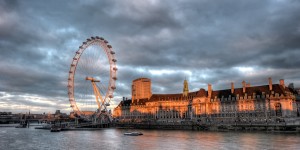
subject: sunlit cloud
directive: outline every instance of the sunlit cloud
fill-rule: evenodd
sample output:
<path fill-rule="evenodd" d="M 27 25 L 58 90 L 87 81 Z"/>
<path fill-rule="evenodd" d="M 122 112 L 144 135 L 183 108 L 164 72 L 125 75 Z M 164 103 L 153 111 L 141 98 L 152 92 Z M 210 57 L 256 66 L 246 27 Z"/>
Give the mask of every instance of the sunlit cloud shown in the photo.
<path fill-rule="evenodd" d="M 165 74 L 166 75 L 177 74 L 181 73 L 185 75 L 190 76 L 192 75 L 192 72 L 188 70 L 174 70 L 166 69 L 162 69 L 160 70 L 149 70 L 150 74 L 155 75 L 156 75 L 160 76 Z"/>
<path fill-rule="evenodd" d="M 173 70 L 167 70 L 164 69 L 160 70 L 149 70 L 149 72 L 153 75 L 158 75 L 169 74 L 173 74 L 177 71 Z"/>
<path fill-rule="evenodd" d="M 243 73 L 252 73 L 254 70 L 254 68 L 252 67 L 234 67 L 234 68 Z"/>

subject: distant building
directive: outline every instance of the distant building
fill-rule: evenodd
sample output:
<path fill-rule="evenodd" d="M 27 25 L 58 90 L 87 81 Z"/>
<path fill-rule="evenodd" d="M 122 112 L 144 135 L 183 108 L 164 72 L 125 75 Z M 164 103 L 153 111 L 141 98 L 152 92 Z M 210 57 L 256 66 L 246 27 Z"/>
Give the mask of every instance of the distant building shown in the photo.
<path fill-rule="evenodd" d="M 0 124 L 15 123 L 20 121 L 21 118 L 22 120 L 22 114 L 14 114 L 11 112 L 0 112 Z"/>
<path fill-rule="evenodd" d="M 242 83 L 242 88 L 234 88 L 234 83 L 231 83 L 231 88 L 229 89 L 213 91 L 212 85 L 208 84 L 208 90 L 203 89 L 193 92 L 188 92 L 188 85 L 185 79 L 184 84 L 183 93 L 173 94 L 152 94 L 150 89 L 151 85 L 151 80 L 147 79 L 147 88 L 139 88 L 144 86 L 143 83 L 136 84 L 147 78 L 140 78 L 133 81 L 132 91 L 132 100 L 122 100 L 114 110 L 113 114 L 114 118 L 122 122 L 141 122 L 146 121 L 169 122 L 179 122 L 183 120 L 192 120 L 200 122 L 219 122 L 226 123 L 245 122 L 249 123 L 254 122 L 260 123 L 269 122 L 274 122 L 285 117 L 294 117 L 299 116 L 299 110 L 300 104 L 297 98 L 295 90 L 286 86 L 283 79 L 279 80 L 279 84 L 272 84 L 272 79 L 269 77 L 269 84 L 260 86 L 252 86 L 244 81 Z"/>
<path fill-rule="evenodd" d="M 63 113 L 59 110 L 56 110 L 54 114 L 51 114 L 50 112 L 46 115 L 45 116 L 48 120 L 52 120 L 51 119 L 53 120 L 58 119 L 66 119 L 70 117 L 70 116 L 65 113 Z"/>
<path fill-rule="evenodd" d="M 4 116 L 8 115 L 12 115 L 12 112 L 0 112 L 1 117 L 3 114 Z"/>
<path fill-rule="evenodd" d="M 57 115 L 61 114 L 60 110 L 56 110 L 55 113 Z"/>

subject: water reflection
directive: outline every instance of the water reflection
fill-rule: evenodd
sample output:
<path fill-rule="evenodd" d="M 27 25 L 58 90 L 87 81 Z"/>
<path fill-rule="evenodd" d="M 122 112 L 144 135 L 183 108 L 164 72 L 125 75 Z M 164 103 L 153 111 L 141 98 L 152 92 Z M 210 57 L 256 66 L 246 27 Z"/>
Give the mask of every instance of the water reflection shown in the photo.
<path fill-rule="evenodd" d="M 133 130 L 117 129 L 106 129 L 95 131 L 69 131 L 56 133 L 52 133 L 47 130 L 36 130 L 32 128 L 26 129 L 21 129 L 1 127 L 0 130 L 0 141 L 1 149 L 102 149 L 157 149 L 164 149 L 168 150 L 179 149 L 185 149 L 189 150 L 200 149 L 276 149 L 298 149 L 300 146 L 300 138 L 299 134 L 257 133 L 249 132 L 251 133 L 233 132 L 210 132 L 188 131 L 160 130 L 135 130 L 143 132 L 144 136 L 124 136 L 123 133 L 129 131 L 133 131 Z"/>

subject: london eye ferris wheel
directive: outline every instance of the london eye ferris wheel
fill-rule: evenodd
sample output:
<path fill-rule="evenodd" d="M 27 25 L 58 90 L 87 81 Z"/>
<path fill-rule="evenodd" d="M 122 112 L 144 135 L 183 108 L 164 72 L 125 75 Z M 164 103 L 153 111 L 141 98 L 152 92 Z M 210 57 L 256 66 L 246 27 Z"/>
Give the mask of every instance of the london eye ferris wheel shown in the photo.
<path fill-rule="evenodd" d="M 97 112 L 106 112 L 111 100 L 113 97 L 113 93 L 116 88 L 115 83 L 117 79 L 116 74 L 117 71 L 115 53 L 112 48 L 112 46 L 108 44 L 108 41 L 101 37 L 96 36 L 86 39 L 82 44 L 75 53 L 70 67 L 68 79 L 68 94 L 70 103 L 70 107 L 73 109 L 74 113 L 80 116 L 87 116 Z"/>

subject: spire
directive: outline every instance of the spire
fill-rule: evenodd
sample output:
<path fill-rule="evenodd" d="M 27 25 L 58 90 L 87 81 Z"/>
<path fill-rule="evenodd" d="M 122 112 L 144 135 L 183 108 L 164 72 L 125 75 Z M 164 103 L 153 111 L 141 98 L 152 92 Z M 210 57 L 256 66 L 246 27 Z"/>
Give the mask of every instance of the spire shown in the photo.
<path fill-rule="evenodd" d="M 188 84 L 187 80 L 185 78 L 184 82 L 183 95 L 184 96 L 188 96 L 189 91 Z"/>

